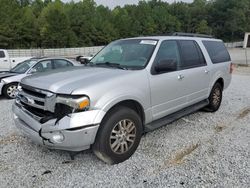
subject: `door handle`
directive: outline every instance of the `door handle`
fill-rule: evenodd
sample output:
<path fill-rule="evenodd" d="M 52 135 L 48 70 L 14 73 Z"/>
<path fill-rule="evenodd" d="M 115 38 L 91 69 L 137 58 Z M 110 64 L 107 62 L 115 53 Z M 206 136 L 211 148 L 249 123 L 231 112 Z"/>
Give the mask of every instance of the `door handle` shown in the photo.
<path fill-rule="evenodd" d="M 184 76 L 183 75 L 179 75 L 178 78 L 178 80 L 180 80 L 184 79 Z"/>
<path fill-rule="evenodd" d="M 2 61 L 7 62 L 9 60 L 4 60 Z"/>
<path fill-rule="evenodd" d="M 207 75 L 210 71 L 209 70 L 205 70 L 205 72 Z"/>

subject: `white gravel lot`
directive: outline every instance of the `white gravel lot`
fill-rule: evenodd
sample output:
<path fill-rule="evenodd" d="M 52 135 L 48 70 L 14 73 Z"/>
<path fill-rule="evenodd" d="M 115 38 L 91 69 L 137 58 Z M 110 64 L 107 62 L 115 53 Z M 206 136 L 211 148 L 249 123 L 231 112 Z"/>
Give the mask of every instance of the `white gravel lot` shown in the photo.
<path fill-rule="evenodd" d="M 250 73 L 241 74 L 237 73 L 233 77 L 231 85 L 224 93 L 224 98 L 219 112 L 213 113 L 199 112 L 185 117 L 175 122 L 143 136 L 139 147 L 133 157 L 126 161 L 120 164 L 112 166 L 107 165 L 97 159 L 91 151 L 85 151 L 76 156 L 75 160 L 71 161 L 67 152 L 51 150 L 36 145 L 20 134 L 14 125 L 12 118 L 11 105 L 14 102 L 0 98 L 0 187 L 103 187 L 242 187 L 249 187 L 250 183 Z"/>

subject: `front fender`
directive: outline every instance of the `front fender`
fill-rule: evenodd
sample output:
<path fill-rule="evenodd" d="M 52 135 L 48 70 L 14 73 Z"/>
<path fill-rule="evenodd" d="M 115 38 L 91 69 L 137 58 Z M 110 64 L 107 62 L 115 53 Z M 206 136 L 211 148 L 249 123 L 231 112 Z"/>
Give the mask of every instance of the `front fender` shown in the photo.
<path fill-rule="evenodd" d="M 19 75 L 12 76 L 2 79 L 6 84 L 7 84 L 15 82 L 20 83 L 22 78 L 23 78 L 27 75 L 23 74 L 21 74 Z"/>
<path fill-rule="evenodd" d="M 130 89 L 132 88 L 128 89 L 115 89 L 111 91 L 110 91 L 101 97 L 97 102 L 95 106 L 97 109 L 101 109 L 103 111 L 107 113 L 111 108 L 122 101 L 131 100 L 138 102 L 142 107 L 145 114 L 145 122 L 149 122 L 152 118 L 152 116 L 150 108 L 150 95 L 146 93 L 145 95 L 142 91 L 135 89 Z M 131 92 L 126 92 L 128 91 L 133 91 Z M 96 118 L 100 119 L 98 117 L 98 116 Z M 119 92 L 119 93 L 117 92 L 118 90 Z"/>

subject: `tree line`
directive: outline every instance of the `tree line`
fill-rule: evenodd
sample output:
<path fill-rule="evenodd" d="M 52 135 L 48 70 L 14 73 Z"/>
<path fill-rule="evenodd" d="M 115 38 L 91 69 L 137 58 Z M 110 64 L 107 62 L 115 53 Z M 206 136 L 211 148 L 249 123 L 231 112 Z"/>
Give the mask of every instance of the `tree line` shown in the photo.
<path fill-rule="evenodd" d="M 183 32 L 209 34 L 227 41 L 233 41 L 242 40 L 245 31 L 250 31 L 250 0 L 195 0 L 191 3 L 178 2 L 169 4 L 160 0 L 140 1 L 138 5 L 127 5 L 123 7 L 117 7 L 112 10 L 101 5 L 97 6 L 94 0 L 83 0 L 79 2 L 72 1 L 68 3 L 64 3 L 59 0 L 0 0 L 0 48 L 48 48 L 75 47 L 105 45 L 113 40 L 121 38 L 139 36 L 158 35 L 162 35 L 174 32 Z"/>

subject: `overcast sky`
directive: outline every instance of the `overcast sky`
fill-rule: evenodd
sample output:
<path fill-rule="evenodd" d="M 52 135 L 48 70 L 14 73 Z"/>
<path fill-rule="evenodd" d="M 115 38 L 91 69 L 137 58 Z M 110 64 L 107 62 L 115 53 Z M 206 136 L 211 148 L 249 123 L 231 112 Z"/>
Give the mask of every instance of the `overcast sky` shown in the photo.
<path fill-rule="evenodd" d="M 95 2 L 99 5 L 101 4 L 105 6 L 109 6 L 110 8 L 114 8 L 114 7 L 119 5 L 122 6 L 126 4 L 136 4 L 140 1 L 138 0 L 95 0 Z M 167 3 L 171 3 L 175 1 L 175 0 L 163 0 L 163 1 L 169 2 Z M 184 2 L 191 2 L 194 0 L 182 0 Z M 70 0 L 63 0 L 61 1 L 68 2 L 72 0 Z M 177 1 L 182 1 L 180 0 L 176 0 Z M 78 1 L 80 0 L 76 0 L 74 1 Z"/>

